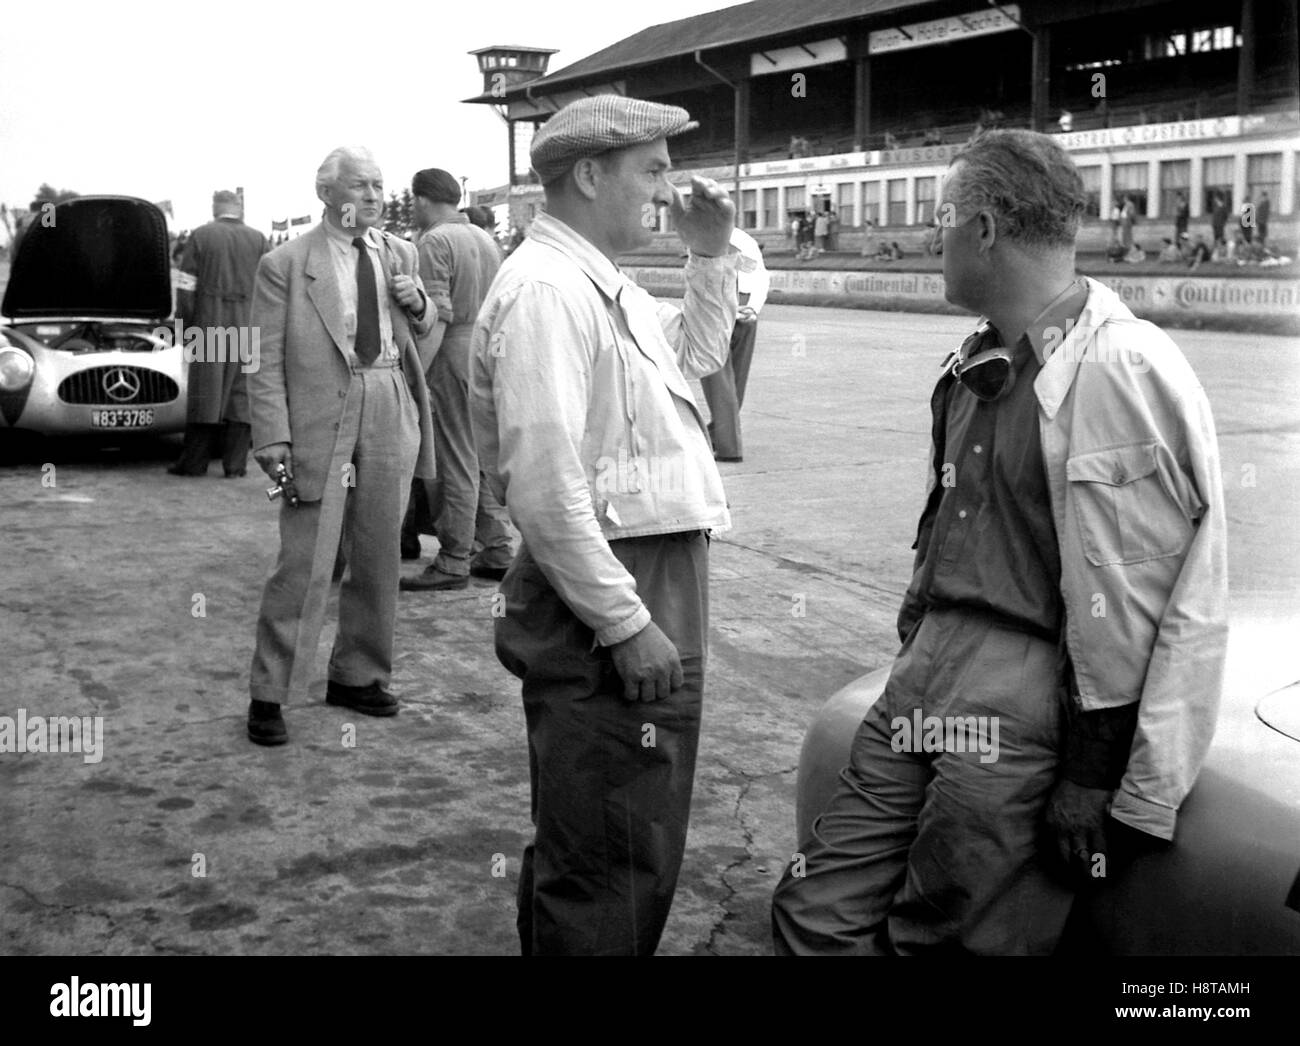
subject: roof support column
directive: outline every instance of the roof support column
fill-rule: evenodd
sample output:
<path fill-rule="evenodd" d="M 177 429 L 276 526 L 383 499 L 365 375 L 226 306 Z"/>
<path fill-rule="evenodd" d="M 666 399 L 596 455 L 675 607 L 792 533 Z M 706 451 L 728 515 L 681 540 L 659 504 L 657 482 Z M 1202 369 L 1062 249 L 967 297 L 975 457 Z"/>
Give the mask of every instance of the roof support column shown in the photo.
<path fill-rule="evenodd" d="M 1035 27 L 1032 32 L 1031 129 L 1042 134 L 1048 127 L 1051 87 L 1051 30 L 1049 25 Z"/>
<path fill-rule="evenodd" d="M 507 120 L 508 149 L 509 153 L 508 159 L 509 165 L 509 184 L 512 188 L 516 183 L 516 129 L 514 121 Z"/>
<path fill-rule="evenodd" d="M 734 107 L 735 161 L 738 165 L 748 163 L 749 159 L 750 89 L 751 85 L 750 79 L 742 79 L 736 83 L 734 91 Z M 739 199 L 736 204 L 739 208 Z"/>
<path fill-rule="evenodd" d="M 871 91 L 870 56 L 864 55 L 855 60 L 854 125 L 854 152 L 866 151 L 871 126 L 870 115 Z"/>
<path fill-rule="evenodd" d="M 735 102 L 735 123 L 736 131 L 734 159 L 734 200 L 738 216 L 742 204 L 741 193 L 741 167 L 744 162 L 741 158 L 742 138 L 740 133 L 741 125 L 741 87 L 744 86 L 745 94 L 745 103 L 743 107 L 745 114 L 744 124 L 747 129 L 748 122 L 748 82 L 743 80 L 735 84 L 702 60 L 702 50 L 695 50 L 694 57 L 696 64 L 710 73 L 713 77 L 733 90 Z M 745 149 L 748 145 L 746 137 L 745 142 Z"/>
<path fill-rule="evenodd" d="M 1251 88 L 1255 75 L 1256 33 L 1254 11 L 1254 0 L 1241 0 L 1240 19 L 1240 30 L 1242 41 L 1238 54 L 1238 76 L 1236 113 L 1244 117 L 1249 111 L 1251 102 Z"/>

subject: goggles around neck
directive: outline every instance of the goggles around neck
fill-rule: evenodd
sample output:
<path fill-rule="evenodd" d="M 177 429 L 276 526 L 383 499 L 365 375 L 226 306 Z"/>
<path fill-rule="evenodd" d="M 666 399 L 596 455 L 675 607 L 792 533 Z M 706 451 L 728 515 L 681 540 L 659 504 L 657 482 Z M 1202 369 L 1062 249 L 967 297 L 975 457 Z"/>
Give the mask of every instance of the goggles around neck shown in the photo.
<path fill-rule="evenodd" d="M 1012 350 L 1002 347 L 982 348 L 989 339 L 990 327 L 986 323 L 965 341 L 952 355 L 949 369 L 956 380 L 981 401 L 992 402 L 1009 393 L 1015 384 L 1015 373 Z"/>

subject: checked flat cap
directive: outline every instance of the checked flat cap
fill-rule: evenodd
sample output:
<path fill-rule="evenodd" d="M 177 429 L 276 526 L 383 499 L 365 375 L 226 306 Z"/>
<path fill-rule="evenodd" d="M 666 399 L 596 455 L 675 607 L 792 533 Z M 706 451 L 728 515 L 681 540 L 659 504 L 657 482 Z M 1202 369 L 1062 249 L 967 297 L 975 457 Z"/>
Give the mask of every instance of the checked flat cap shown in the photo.
<path fill-rule="evenodd" d="M 544 185 L 565 174 L 578 159 L 607 151 L 648 143 L 662 137 L 671 137 L 699 127 L 684 108 L 609 94 L 603 94 L 576 101 L 566 106 L 549 119 L 534 136 L 530 150 L 531 165 Z"/>

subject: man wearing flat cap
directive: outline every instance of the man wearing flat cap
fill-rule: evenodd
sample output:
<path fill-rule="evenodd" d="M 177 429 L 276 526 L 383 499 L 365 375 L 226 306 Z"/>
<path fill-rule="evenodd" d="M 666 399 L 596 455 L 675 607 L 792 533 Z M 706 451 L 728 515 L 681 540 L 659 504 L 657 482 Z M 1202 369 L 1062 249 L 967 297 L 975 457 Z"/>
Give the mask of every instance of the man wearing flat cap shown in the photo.
<path fill-rule="evenodd" d="M 697 127 L 683 108 L 602 94 L 575 102 L 553 115 L 532 140 L 531 161 L 545 188 L 546 210 L 503 266 L 479 313 L 473 336 L 472 413 L 481 464 L 524 539 L 502 586 L 505 613 L 496 623 L 497 656 L 521 680 L 528 735 L 534 842 L 525 849 L 518 898 L 518 926 L 523 954 L 652 954 L 668 915 L 684 850 L 699 732 L 706 657 L 709 531 L 730 526 L 723 488 L 687 378 L 717 371 L 724 364 L 737 301 L 734 255 L 728 253 L 735 207 L 717 183 L 694 178 L 688 205 L 669 182 L 668 138 Z M 617 268 L 616 257 L 649 243 L 656 214 L 668 206 L 688 251 L 683 308 L 661 306 Z"/>
<path fill-rule="evenodd" d="M 215 344 L 214 330 L 234 334 L 222 342 L 230 351 L 221 353 L 226 358 L 194 358 L 187 364 L 187 423 L 180 459 L 167 470 L 178 476 L 205 476 L 214 452 L 221 452 L 225 477 L 244 476 L 251 442 L 244 363 L 234 347 L 249 340 L 250 313 L 253 282 L 259 260 L 271 247 L 264 234 L 243 224 L 243 202 L 237 193 L 223 190 L 213 194 L 213 221 L 201 226 L 189 237 L 180 264 L 181 271 L 195 278 L 193 291 L 182 289 L 178 295 L 178 312 L 189 327 L 204 331 L 203 346 Z"/>
<path fill-rule="evenodd" d="M 402 590 L 443 590 L 467 588 L 469 575 L 500 581 L 513 556 L 512 537 L 506 512 L 481 481 L 469 412 L 469 352 L 473 324 L 481 304 L 501 264 L 500 252 L 491 237 L 458 210 L 462 185 L 446 170 L 432 168 L 415 173 L 412 185 L 415 221 L 422 230 L 417 242 L 420 274 L 437 316 L 430 332 L 418 341 L 432 401 L 438 491 L 427 490 L 428 504 L 439 506 L 434 524 L 440 547 L 436 558 L 422 573 L 400 580 Z"/>

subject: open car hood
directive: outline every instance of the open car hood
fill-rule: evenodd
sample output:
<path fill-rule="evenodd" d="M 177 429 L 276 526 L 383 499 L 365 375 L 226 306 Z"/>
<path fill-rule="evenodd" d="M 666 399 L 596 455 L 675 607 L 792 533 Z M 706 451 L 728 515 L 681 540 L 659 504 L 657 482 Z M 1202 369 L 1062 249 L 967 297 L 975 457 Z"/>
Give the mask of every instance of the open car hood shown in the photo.
<path fill-rule="evenodd" d="M 14 319 L 68 316 L 160 320 L 172 312 L 168 232 L 162 212 L 151 203 L 138 198 L 119 196 L 86 196 L 57 204 L 47 225 L 38 216 L 25 231 L 13 262 L 0 313 Z"/>

